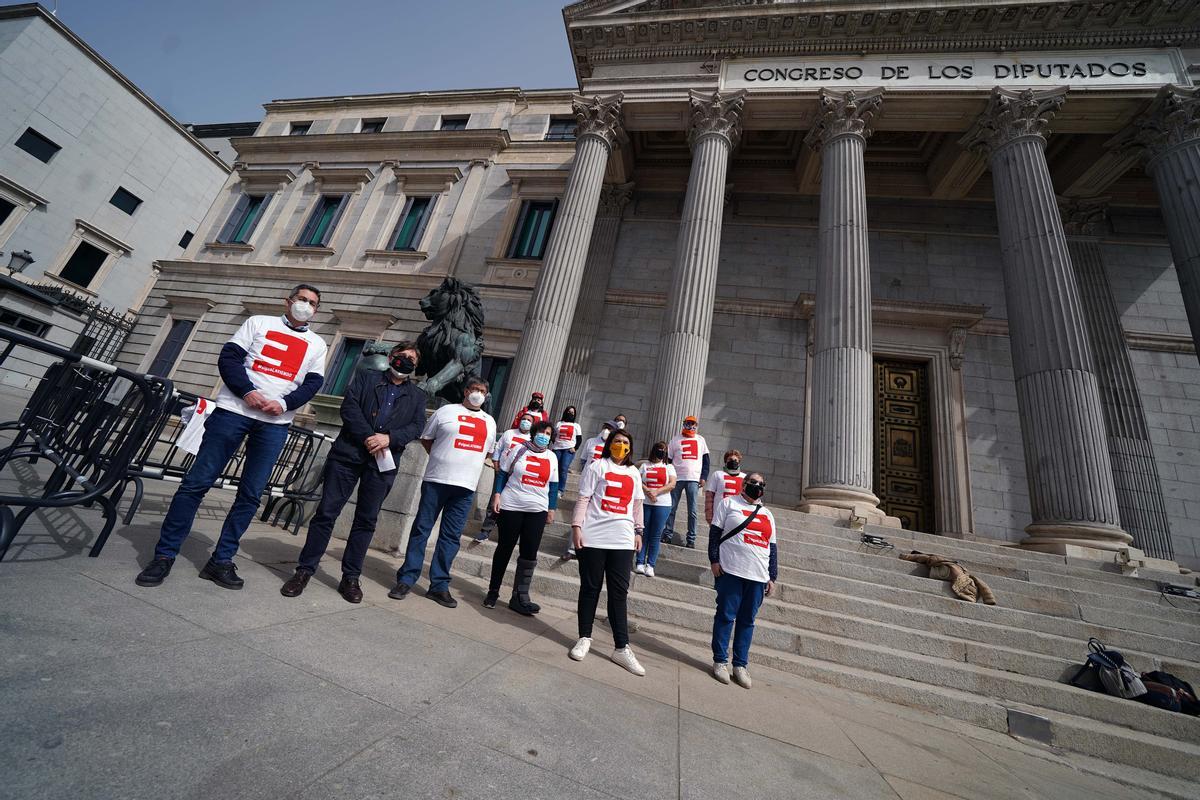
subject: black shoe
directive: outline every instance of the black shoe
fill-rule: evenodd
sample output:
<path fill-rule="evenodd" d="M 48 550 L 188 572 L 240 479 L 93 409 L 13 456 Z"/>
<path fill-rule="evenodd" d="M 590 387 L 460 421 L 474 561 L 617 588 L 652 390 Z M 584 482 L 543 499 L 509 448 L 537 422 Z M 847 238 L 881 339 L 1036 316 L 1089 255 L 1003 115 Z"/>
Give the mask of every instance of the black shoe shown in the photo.
<path fill-rule="evenodd" d="M 448 590 L 440 591 L 436 591 L 431 588 L 427 590 L 426 595 L 428 597 L 444 607 L 449 608 L 455 608 L 458 604 L 456 599 L 452 596 Z"/>
<path fill-rule="evenodd" d="M 236 568 L 233 563 L 215 563 L 210 559 L 199 573 L 199 577 L 209 580 L 226 589 L 239 590 L 243 588 L 244 582 L 237 574 Z"/>
<path fill-rule="evenodd" d="M 673 544 L 673 534 L 669 532 L 664 532 L 660 538 L 661 543 L 666 544 Z"/>
<path fill-rule="evenodd" d="M 304 569 L 297 569 L 292 577 L 281 586 L 280 593 L 286 597 L 296 597 L 302 594 L 313 574 Z"/>
<path fill-rule="evenodd" d="M 696 545 L 695 546 L 695 541 L 688 541 L 685 546 L 689 549 L 695 549 Z"/>
<path fill-rule="evenodd" d="M 498 601 L 498 593 L 489 591 L 485 597 L 483 602 L 483 606 L 490 609 L 495 608 Z"/>
<path fill-rule="evenodd" d="M 135 583 L 140 586 L 149 587 L 160 585 L 170 572 L 174 561 L 174 558 L 156 557 L 135 577 Z"/>
<path fill-rule="evenodd" d="M 338 592 L 348 603 L 357 604 L 362 602 L 363 595 L 358 578 L 347 577 L 343 577 L 338 586 Z"/>
<path fill-rule="evenodd" d="M 393 599 L 400 600 L 405 599 L 411 590 L 412 586 L 399 581 L 396 584 L 388 593 L 388 597 Z"/>

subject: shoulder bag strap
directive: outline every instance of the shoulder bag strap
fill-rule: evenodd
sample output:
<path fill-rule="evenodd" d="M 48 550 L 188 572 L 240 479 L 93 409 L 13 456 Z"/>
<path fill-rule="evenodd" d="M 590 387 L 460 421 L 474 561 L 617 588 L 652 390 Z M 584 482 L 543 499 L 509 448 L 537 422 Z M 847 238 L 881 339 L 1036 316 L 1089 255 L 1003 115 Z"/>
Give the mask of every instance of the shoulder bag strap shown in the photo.
<path fill-rule="evenodd" d="M 742 532 L 756 517 L 762 508 L 762 504 L 756 504 L 753 512 L 741 523 L 729 532 L 724 534 L 718 542 L 718 546 L 733 537 Z"/>

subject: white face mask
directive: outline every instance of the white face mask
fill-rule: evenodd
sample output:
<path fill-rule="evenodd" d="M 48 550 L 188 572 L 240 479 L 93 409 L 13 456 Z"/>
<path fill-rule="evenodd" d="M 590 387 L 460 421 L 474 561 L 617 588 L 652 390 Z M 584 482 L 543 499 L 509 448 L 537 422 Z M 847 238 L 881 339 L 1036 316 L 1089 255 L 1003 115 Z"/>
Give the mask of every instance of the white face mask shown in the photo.
<path fill-rule="evenodd" d="M 617 426 L 618 430 L 622 430 L 626 427 L 626 423 L 622 420 L 618 420 L 617 422 Z"/>
<path fill-rule="evenodd" d="M 528 419 L 524 419 L 519 422 L 519 430 L 522 432 L 528 432 L 531 428 L 532 424 Z"/>
<path fill-rule="evenodd" d="M 466 401 L 468 405 L 478 408 L 482 406 L 486 398 L 486 393 L 477 390 L 470 393 L 466 396 Z"/>
<path fill-rule="evenodd" d="M 296 320 L 302 323 L 309 321 L 315 314 L 315 309 L 307 300 L 299 299 L 292 302 L 290 308 L 291 316 Z"/>
<path fill-rule="evenodd" d="M 609 428 L 603 428 L 600 434 L 602 440 L 607 440 L 611 432 Z"/>

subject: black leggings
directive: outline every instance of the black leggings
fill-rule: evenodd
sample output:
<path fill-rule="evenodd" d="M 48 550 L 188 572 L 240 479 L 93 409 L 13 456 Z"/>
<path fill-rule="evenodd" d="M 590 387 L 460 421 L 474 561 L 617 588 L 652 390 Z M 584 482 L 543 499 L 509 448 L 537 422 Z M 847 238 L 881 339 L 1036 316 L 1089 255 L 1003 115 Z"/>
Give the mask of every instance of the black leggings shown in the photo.
<path fill-rule="evenodd" d="M 525 560 L 536 559 L 547 518 L 547 512 L 526 512 L 502 510 L 497 517 L 499 537 L 493 560 L 490 579 L 489 592 L 498 593 L 514 547 L 519 544 L 519 558 Z"/>
<path fill-rule="evenodd" d="M 616 647 L 620 649 L 628 645 L 627 598 L 635 554 L 634 550 L 615 550 L 584 547 L 577 552 L 577 559 L 581 583 L 578 601 L 578 628 L 580 637 L 591 637 L 595 613 L 603 583 L 607 581 L 607 612 Z"/>

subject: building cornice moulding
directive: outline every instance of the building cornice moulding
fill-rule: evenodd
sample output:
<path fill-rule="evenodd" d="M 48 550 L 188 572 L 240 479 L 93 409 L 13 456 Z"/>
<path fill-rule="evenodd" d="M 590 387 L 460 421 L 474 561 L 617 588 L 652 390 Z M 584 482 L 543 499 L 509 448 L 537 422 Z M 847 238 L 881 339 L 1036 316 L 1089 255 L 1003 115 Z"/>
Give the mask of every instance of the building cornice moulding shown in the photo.
<path fill-rule="evenodd" d="M 90 223 L 84 220 L 76 218 L 75 223 L 77 228 L 102 241 L 114 250 L 120 251 L 118 255 L 127 255 L 133 253 L 133 247 Z"/>
<path fill-rule="evenodd" d="M 10 194 L 24 199 L 23 205 L 30 207 L 39 205 L 45 207 L 49 205 L 49 201 L 34 192 L 15 182 L 0 175 L 0 189 L 4 189 Z"/>
<path fill-rule="evenodd" d="M 440 274 L 425 275 L 342 269 L 334 270 L 321 266 L 286 265 L 258 263 L 163 260 L 161 280 L 173 276 L 206 277 L 211 281 L 224 279 L 247 280 L 263 280 L 293 284 L 305 282 L 318 286 L 335 284 L 387 288 L 402 288 L 426 291 L 439 285 L 445 276 Z"/>
<path fill-rule="evenodd" d="M 357 133 L 237 137 L 230 141 L 242 160 L 250 156 L 265 156 L 294 155 L 296 162 L 313 159 L 305 157 L 314 152 L 327 153 L 361 152 L 378 154 L 380 161 L 396 158 L 398 153 L 402 153 L 405 160 L 420 160 L 422 150 L 430 151 L 429 160 L 465 160 L 493 156 L 507 148 L 511 142 L 508 132 L 502 129 L 475 129 L 459 131 L 402 131 L 365 134 Z M 368 157 L 360 160 L 374 160 Z"/>
<path fill-rule="evenodd" d="M 426 92 L 395 93 L 286 99 L 274 100 L 263 105 L 268 113 L 291 113 L 360 107 L 435 105 L 454 103 L 509 101 L 520 102 L 531 100 L 569 103 L 571 97 L 577 90 L 572 88 L 556 89 L 523 89 L 516 87 L 489 89 L 472 89 Z"/>

